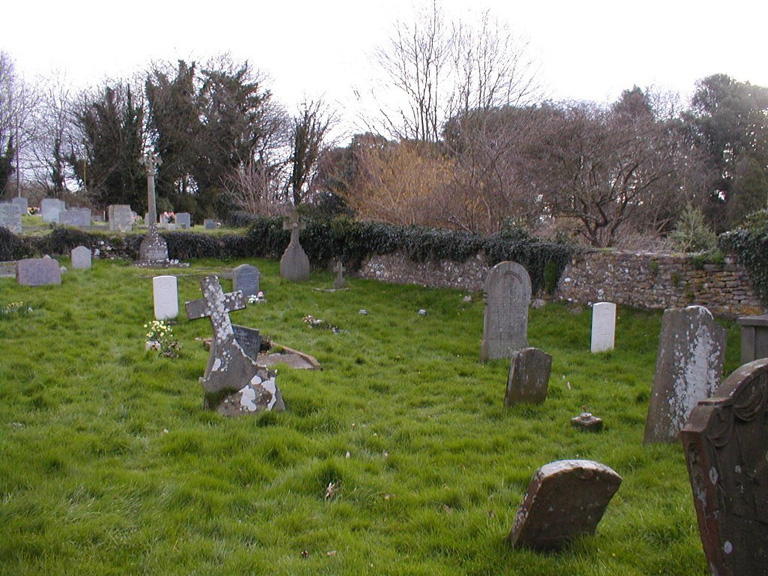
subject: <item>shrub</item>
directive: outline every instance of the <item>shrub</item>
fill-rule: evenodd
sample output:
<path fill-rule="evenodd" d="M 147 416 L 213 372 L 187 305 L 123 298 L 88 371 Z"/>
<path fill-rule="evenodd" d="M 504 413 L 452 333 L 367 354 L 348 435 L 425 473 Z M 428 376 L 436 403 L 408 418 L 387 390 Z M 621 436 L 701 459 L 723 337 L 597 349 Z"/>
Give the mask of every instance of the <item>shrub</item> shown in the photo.
<path fill-rule="evenodd" d="M 736 253 L 748 272 L 753 289 L 764 305 L 768 306 L 768 211 L 762 210 L 749 216 L 745 219 L 745 223 L 741 228 L 725 233 L 719 237 L 719 246 L 723 251 Z"/>

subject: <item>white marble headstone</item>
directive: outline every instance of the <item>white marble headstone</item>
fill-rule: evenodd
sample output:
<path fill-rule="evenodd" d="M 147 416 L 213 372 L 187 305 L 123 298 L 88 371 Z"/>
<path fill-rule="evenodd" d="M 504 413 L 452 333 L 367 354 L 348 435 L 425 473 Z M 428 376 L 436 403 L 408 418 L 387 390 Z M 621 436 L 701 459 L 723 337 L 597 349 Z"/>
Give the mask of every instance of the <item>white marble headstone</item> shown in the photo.
<path fill-rule="evenodd" d="M 153 278 L 154 308 L 155 318 L 159 320 L 175 319 L 178 315 L 178 298 L 177 277 L 169 275 L 158 276 Z"/>
<path fill-rule="evenodd" d="M 592 323 L 591 352 L 596 353 L 613 350 L 615 341 L 616 307 L 616 303 L 606 302 L 599 302 L 594 304 L 592 312 Z"/>

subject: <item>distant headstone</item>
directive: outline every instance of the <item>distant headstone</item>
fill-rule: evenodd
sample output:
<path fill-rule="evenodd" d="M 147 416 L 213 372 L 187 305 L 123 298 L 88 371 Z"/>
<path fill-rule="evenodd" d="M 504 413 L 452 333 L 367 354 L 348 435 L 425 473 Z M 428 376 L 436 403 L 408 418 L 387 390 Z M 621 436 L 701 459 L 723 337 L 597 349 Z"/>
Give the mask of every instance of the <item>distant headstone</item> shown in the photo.
<path fill-rule="evenodd" d="M 113 232 L 128 232 L 132 230 L 133 222 L 134 220 L 133 213 L 129 205 L 109 205 L 108 210 L 109 230 Z"/>
<path fill-rule="evenodd" d="M 283 229 L 291 230 L 290 242 L 281 258 L 280 265 L 280 276 L 288 280 L 299 282 L 308 280 L 310 273 L 310 263 L 308 257 L 301 246 L 299 240 L 299 232 L 306 227 L 305 223 L 299 221 L 297 213 L 294 211 L 288 221 L 284 222 Z"/>
<path fill-rule="evenodd" d="M 92 253 L 90 249 L 84 246 L 78 246 L 71 251 L 71 260 L 73 269 L 90 269 L 92 265 Z"/>
<path fill-rule="evenodd" d="M 596 353 L 613 350 L 614 349 L 616 317 L 616 304 L 608 302 L 599 302 L 594 304 L 592 312 L 592 323 L 591 352 Z"/>
<path fill-rule="evenodd" d="M 664 311 L 654 379 L 645 430 L 644 443 L 675 442 L 679 433 L 697 402 L 712 395 L 721 381 L 726 345 L 726 330 L 717 325 L 710 311 L 701 306 L 690 306 L 684 309 L 668 309 Z"/>
<path fill-rule="evenodd" d="M 529 485 L 527 494 L 515 517 L 509 539 L 513 547 L 523 547 L 543 551 L 557 550 L 565 546 L 578 536 L 593 535 L 611 499 L 620 487 L 622 479 L 614 470 L 598 462 L 586 460 L 562 460 L 543 465 L 534 475 Z"/>
<path fill-rule="evenodd" d="M 750 316 L 738 318 L 738 322 L 741 326 L 741 363 L 745 364 L 754 360 L 764 358 L 768 358 L 768 315 L 761 315 L 759 316 Z"/>
<path fill-rule="evenodd" d="M 275 374 L 249 358 L 235 338 L 233 329 L 229 316 L 230 311 L 246 308 L 245 299 L 240 291 L 224 294 L 217 276 L 207 276 L 200 281 L 204 299 L 187 302 L 185 307 L 190 320 L 209 316 L 213 330 L 213 335 L 210 353 L 204 376 L 201 380 L 204 390 L 204 407 L 226 415 L 235 415 L 270 410 L 284 410 L 285 406 L 280 392 L 276 385 Z"/>
<path fill-rule="evenodd" d="M 232 326 L 235 338 L 238 343 L 248 357 L 255 361 L 260 351 L 262 339 L 260 335 L 260 331 L 256 329 L 234 324 Z"/>
<path fill-rule="evenodd" d="M 531 298 L 531 283 L 529 275 L 523 266 L 514 262 L 501 262 L 491 269 L 486 279 L 484 291 L 485 301 L 483 339 L 481 349 L 481 359 L 485 360 L 510 357 L 512 352 L 527 347 L 528 306 Z"/>
<path fill-rule="evenodd" d="M 0 206 L 0 227 L 6 228 L 11 232 L 15 234 L 20 234 L 22 230 L 21 210 L 19 206 L 11 203 L 2 203 Z"/>
<path fill-rule="evenodd" d="M 14 197 L 11 201 L 11 203 L 19 207 L 22 215 L 27 215 L 29 206 L 28 205 L 28 199 L 24 197 Z"/>
<path fill-rule="evenodd" d="M 341 261 L 339 260 L 336 264 L 333 271 L 337 273 L 333 285 L 335 289 L 342 289 L 347 286 L 347 282 L 343 275 L 344 271 L 346 270 Z"/>
<path fill-rule="evenodd" d="M 175 319 L 178 315 L 179 308 L 178 303 L 178 293 L 177 280 L 176 276 L 168 275 L 153 277 L 153 287 L 154 315 L 157 320 L 162 320 Z"/>
<path fill-rule="evenodd" d="M 56 284 L 61 284 L 61 272 L 59 264 L 56 260 L 49 258 L 20 259 L 17 264 L 17 280 L 18 284 L 26 286 L 36 286 Z"/>
<path fill-rule="evenodd" d="M 49 223 L 58 223 L 59 219 L 59 213 L 67 208 L 64 202 L 58 199 L 46 198 L 40 201 L 40 212 L 44 222 Z"/>
<path fill-rule="evenodd" d="M 0 261 L 0 278 L 17 278 L 17 261 Z"/>
<path fill-rule="evenodd" d="M 213 230 L 217 229 L 216 219 L 204 219 L 204 229 L 209 230 Z"/>
<path fill-rule="evenodd" d="M 260 290 L 260 272 L 258 267 L 247 264 L 243 264 L 234 268 L 233 273 L 233 291 L 241 291 L 246 299 L 251 296 L 257 295 Z"/>
<path fill-rule="evenodd" d="M 546 398 L 551 368 L 552 356 L 536 348 L 525 348 L 522 350 L 513 352 L 510 361 L 510 367 L 504 402 L 504 406 L 511 406 L 520 403 L 542 403 Z"/>
<path fill-rule="evenodd" d="M 59 224 L 64 225 L 83 228 L 85 227 L 89 227 L 91 222 L 91 209 L 87 208 L 70 208 L 59 212 Z"/>
<path fill-rule="evenodd" d="M 175 223 L 179 229 L 191 229 L 191 217 L 190 213 L 181 212 L 175 214 Z"/>
<path fill-rule="evenodd" d="M 700 536 L 711 573 L 722 576 L 763 575 L 768 573 L 768 437 L 768 357 L 744 365 L 731 374 L 718 388 L 713 397 L 701 400 L 692 412 L 680 435 L 684 449 L 698 522 Z"/>

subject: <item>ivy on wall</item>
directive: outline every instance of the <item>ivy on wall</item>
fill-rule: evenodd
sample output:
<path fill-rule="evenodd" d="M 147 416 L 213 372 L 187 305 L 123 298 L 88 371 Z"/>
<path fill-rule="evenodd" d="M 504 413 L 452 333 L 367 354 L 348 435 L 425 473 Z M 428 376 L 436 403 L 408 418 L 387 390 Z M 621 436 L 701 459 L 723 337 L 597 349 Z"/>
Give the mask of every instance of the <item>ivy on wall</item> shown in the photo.
<path fill-rule="evenodd" d="M 746 220 L 744 226 L 739 229 L 722 234 L 719 238 L 719 246 L 722 251 L 736 253 L 740 261 L 748 271 L 753 289 L 763 305 L 768 306 L 768 210 L 763 210 L 752 215 Z"/>

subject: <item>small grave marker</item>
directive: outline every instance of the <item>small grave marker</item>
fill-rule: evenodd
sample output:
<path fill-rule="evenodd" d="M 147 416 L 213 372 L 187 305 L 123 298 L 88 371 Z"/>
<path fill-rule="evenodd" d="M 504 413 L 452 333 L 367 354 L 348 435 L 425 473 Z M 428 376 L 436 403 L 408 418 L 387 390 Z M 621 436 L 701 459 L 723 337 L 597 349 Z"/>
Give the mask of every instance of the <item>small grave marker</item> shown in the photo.
<path fill-rule="evenodd" d="M 616 304 L 609 302 L 599 302 L 594 304 L 592 312 L 592 325 L 591 348 L 591 353 L 598 353 L 613 350 L 615 341 L 616 309 Z"/>
<path fill-rule="evenodd" d="M 87 208 L 70 208 L 59 212 L 59 224 L 69 226 L 84 228 L 89 227 L 91 222 L 91 209 Z"/>
<path fill-rule="evenodd" d="M 56 260 L 49 258 L 20 259 L 17 264 L 17 281 L 19 285 L 30 286 L 55 285 L 61 284 L 61 270 L 59 264 Z"/>
<path fill-rule="evenodd" d="M 84 246 L 78 246 L 71 251 L 71 260 L 73 269 L 90 269 L 92 264 L 92 254 L 90 249 Z"/>
<path fill-rule="evenodd" d="M 334 289 L 341 289 L 346 288 L 347 282 L 343 275 L 346 270 L 340 259 L 336 264 L 333 271 L 337 273 L 333 285 Z"/>
<path fill-rule="evenodd" d="M 620 486 L 622 479 L 614 470 L 598 462 L 586 460 L 561 460 L 544 465 L 535 473 L 529 485 L 528 492 L 515 517 L 509 539 L 514 547 L 523 547 L 544 551 L 561 549 L 578 536 L 594 534 L 609 502 Z"/>
<path fill-rule="evenodd" d="M 215 219 L 204 219 L 204 229 L 209 230 L 216 230 L 217 226 L 216 221 Z"/>
<path fill-rule="evenodd" d="M 764 358 L 768 358 L 768 315 L 761 315 L 759 316 L 750 316 L 738 318 L 738 322 L 741 326 L 741 363 L 745 364 L 754 360 Z"/>
<path fill-rule="evenodd" d="M 108 209 L 109 231 L 114 232 L 128 232 L 132 230 L 133 222 L 134 220 L 132 211 L 129 205 L 110 205 Z"/>
<path fill-rule="evenodd" d="M 175 319 L 178 315 L 179 310 L 178 301 L 178 293 L 177 280 L 176 276 L 170 275 L 161 275 L 153 278 L 153 293 L 154 311 L 155 319 L 160 320 L 164 320 Z"/>
<path fill-rule="evenodd" d="M 58 199 L 50 198 L 46 198 L 40 201 L 40 212 L 44 222 L 49 223 L 58 223 L 59 219 L 59 213 L 67 208 L 64 202 Z"/>
<path fill-rule="evenodd" d="M 28 203 L 28 199 L 24 197 L 14 197 L 11 201 L 12 204 L 19 206 L 21 211 L 22 215 L 27 215 L 29 206 Z"/>
<path fill-rule="evenodd" d="M 536 348 L 526 348 L 519 351 L 513 352 L 510 361 L 510 367 L 504 402 L 504 406 L 511 406 L 520 403 L 542 403 L 546 398 L 551 368 L 552 356 Z"/>
<path fill-rule="evenodd" d="M 20 234 L 22 230 L 21 210 L 18 205 L 10 203 L 2 203 L 0 206 L 0 227 L 6 228 L 11 232 L 15 234 Z"/>
<path fill-rule="evenodd" d="M 485 301 L 483 341 L 481 347 L 481 359 L 485 360 L 510 357 L 512 352 L 527 347 L 527 332 L 528 308 L 531 297 L 531 283 L 529 275 L 523 266 L 514 262 L 501 262 L 491 269 L 486 279 L 484 291 Z"/>
<path fill-rule="evenodd" d="M 175 222 L 179 229 L 191 229 L 191 217 L 190 213 L 181 212 L 175 214 Z"/>
<path fill-rule="evenodd" d="M 234 268 L 233 273 L 233 287 L 234 291 L 241 291 L 246 300 L 251 296 L 258 295 L 260 288 L 260 271 L 258 267 L 248 264 L 243 264 Z"/>

